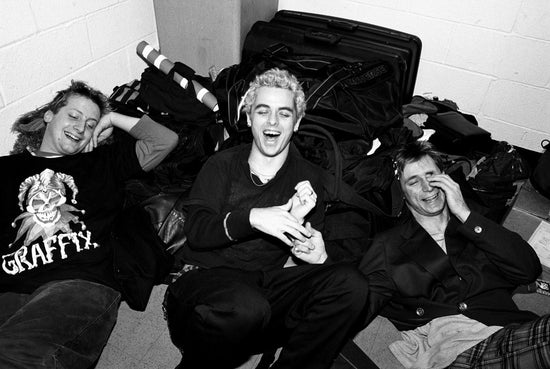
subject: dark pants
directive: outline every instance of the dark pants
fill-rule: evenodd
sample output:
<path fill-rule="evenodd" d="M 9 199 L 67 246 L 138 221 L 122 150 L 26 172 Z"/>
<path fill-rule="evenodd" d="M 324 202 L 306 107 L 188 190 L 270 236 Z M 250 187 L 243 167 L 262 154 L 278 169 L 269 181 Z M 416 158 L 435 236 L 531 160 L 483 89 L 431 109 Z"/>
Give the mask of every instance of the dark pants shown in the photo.
<path fill-rule="evenodd" d="M 39 368 L 87 368 L 94 364 L 101 353 L 115 324 L 120 300 L 120 293 L 111 288 L 98 284 L 81 280 L 66 280 L 47 283 L 30 294 L 0 293 L 0 368 L 20 369 Z"/>
<path fill-rule="evenodd" d="M 185 369 L 202 368 L 231 368 L 242 364 L 251 354 L 277 346 L 283 347 L 278 360 L 271 368 L 285 368 L 316 369 L 329 368 L 346 341 L 355 334 L 359 328 L 356 324 L 366 305 L 368 284 L 363 276 L 352 266 L 336 264 L 332 265 L 306 265 L 269 272 L 249 272 L 226 268 L 216 268 L 205 270 L 193 270 L 183 275 L 169 287 L 166 303 L 169 330 L 173 343 L 184 352 L 183 365 Z"/>

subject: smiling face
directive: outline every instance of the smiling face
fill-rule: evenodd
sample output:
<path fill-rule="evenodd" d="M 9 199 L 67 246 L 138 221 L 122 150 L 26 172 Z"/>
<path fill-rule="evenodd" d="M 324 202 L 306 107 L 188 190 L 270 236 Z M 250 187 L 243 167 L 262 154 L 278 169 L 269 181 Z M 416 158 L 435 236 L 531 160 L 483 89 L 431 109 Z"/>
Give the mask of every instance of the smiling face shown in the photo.
<path fill-rule="evenodd" d="M 400 182 L 408 207 L 415 215 L 426 216 L 435 216 L 441 214 L 446 205 L 445 193 L 441 189 L 430 184 L 430 177 L 441 172 L 433 159 L 428 156 L 424 156 L 417 161 L 408 163 L 404 166 L 402 174 L 400 177 Z"/>
<path fill-rule="evenodd" d="M 298 129 L 299 125 L 294 104 L 294 93 L 287 89 L 276 87 L 268 87 L 264 86 L 257 89 L 256 94 L 256 98 L 247 117 L 248 121 L 251 126 L 253 137 L 253 143 L 252 150 L 253 154 L 260 154 L 267 157 L 276 157 L 280 155 L 286 156 L 289 149 L 289 145 L 293 132 Z"/>
<path fill-rule="evenodd" d="M 100 118 L 101 114 L 99 106 L 90 99 L 80 95 L 72 95 L 67 100 L 67 104 L 59 109 L 56 114 L 49 109 L 44 115 L 44 120 L 46 124 L 46 130 L 40 148 L 41 151 L 54 154 L 65 155 L 72 155 L 81 152 L 86 146 L 92 137 L 92 133 Z"/>

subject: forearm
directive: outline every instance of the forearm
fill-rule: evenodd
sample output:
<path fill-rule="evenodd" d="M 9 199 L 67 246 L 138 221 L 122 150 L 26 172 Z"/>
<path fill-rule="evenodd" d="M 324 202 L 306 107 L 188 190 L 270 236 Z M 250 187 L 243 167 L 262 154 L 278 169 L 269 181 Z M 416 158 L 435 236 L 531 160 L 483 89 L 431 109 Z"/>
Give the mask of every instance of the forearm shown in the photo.
<path fill-rule="evenodd" d="M 152 119 L 145 115 L 140 119 L 131 117 L 121 116 L 129 119 L 117 119 L 117 125 L 113 121 L 113 125 L 126 131 L 136 140 L 135 148 L 138 159 L 141 166 L 144 171 L 148 171 L 154 168 L 175 148 L 178 142 L 178 137 L 176 133 L 152 120 Z"/>
<path fill-rule="evenodd" d="M 201 250 L 213 249 L 226 247 L 230 245 L 235 241 L 247 237 L 255 232 L 252 228 L 248 220 L 249 211 L 239 210 L 223 214 L 219 214 L 213 211 L 203 207 L 195 207 L 189 214 L 189 221 L 186 233 L 187 235 L 189 244 L 192 249 Z"/>
<path fill-rule="evenodd" d="M 109 113 L 112 126 L 120 129 L 130 134 L 131 129 L 144 117 L 140 118 L 129 116 L 114 112 Z"/>

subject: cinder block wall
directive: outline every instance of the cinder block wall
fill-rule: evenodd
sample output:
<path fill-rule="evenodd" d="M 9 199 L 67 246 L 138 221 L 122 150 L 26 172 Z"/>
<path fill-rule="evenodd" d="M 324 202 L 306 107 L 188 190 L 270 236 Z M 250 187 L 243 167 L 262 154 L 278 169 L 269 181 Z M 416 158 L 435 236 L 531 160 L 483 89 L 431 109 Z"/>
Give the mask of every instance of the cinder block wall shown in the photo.
<path fill-rule="evenodd" d="M 153 4 L 153 0 L 95 0 L 85 1 L 63 0 L 1 0 L 0 5 L 0 155 L 8 154 L 16 138 L 11 132 L 11 125 L 18 116 L 43 104 L 53 97 L 54 92 L 66 87 L 72 78 L 83 80 L 109 95 L 114 87 L 139 77 L 146 64 L 134 53 L 137 43 L 142 40 L 148 41 L 152 46 L 159 47 Z"/>
<path fill-rule="evenodd" d="M 546 0 L 461 0 L 425 0 L 421 1 L 387 0 L 279 0 L 279 9 L 285 9 L 331 15 L 392 28 L 419 36 L 424 44 L 415 92 L 420 95 L 427 93 L 454 100 L 462 110 L 475 115 L 481 126 L 490 131 L 495 139 L 507 141 L 515 145 L 540 152 L 540 140 L 550 137 L 550 2 Z"/>

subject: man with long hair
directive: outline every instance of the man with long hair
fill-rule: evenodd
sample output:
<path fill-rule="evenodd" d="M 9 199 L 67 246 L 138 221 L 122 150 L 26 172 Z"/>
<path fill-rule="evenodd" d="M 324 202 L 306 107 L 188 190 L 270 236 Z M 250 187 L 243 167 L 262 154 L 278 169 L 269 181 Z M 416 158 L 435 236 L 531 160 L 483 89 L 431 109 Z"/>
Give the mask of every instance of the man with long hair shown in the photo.
<path fill-rule="evenodd" d="M 0 212 L 0 368 L 88 368 L 97 360 L 108 338 L 116 320 L 120 297 L 113 275 L 112 251 L 109 237 L 113 220 L 122 209 L 124 181 L 155 167 L 177 144 L 177 135 L 144 115 L 141 119 L 110 112 L 106 96 L 82 82 L 73 81 L 69 87 L 61 91 L 47 104 L 23 116 L 16 124 L 17 132 L 28 132 L 34 138 L 27 141 L 29 145 L 19 153 L 0 158 L 0 170 L 4 173 L 0 188 L 2 208 Z M 134 138 L 100 146 L 115 128 L 125 131 Z"/>

